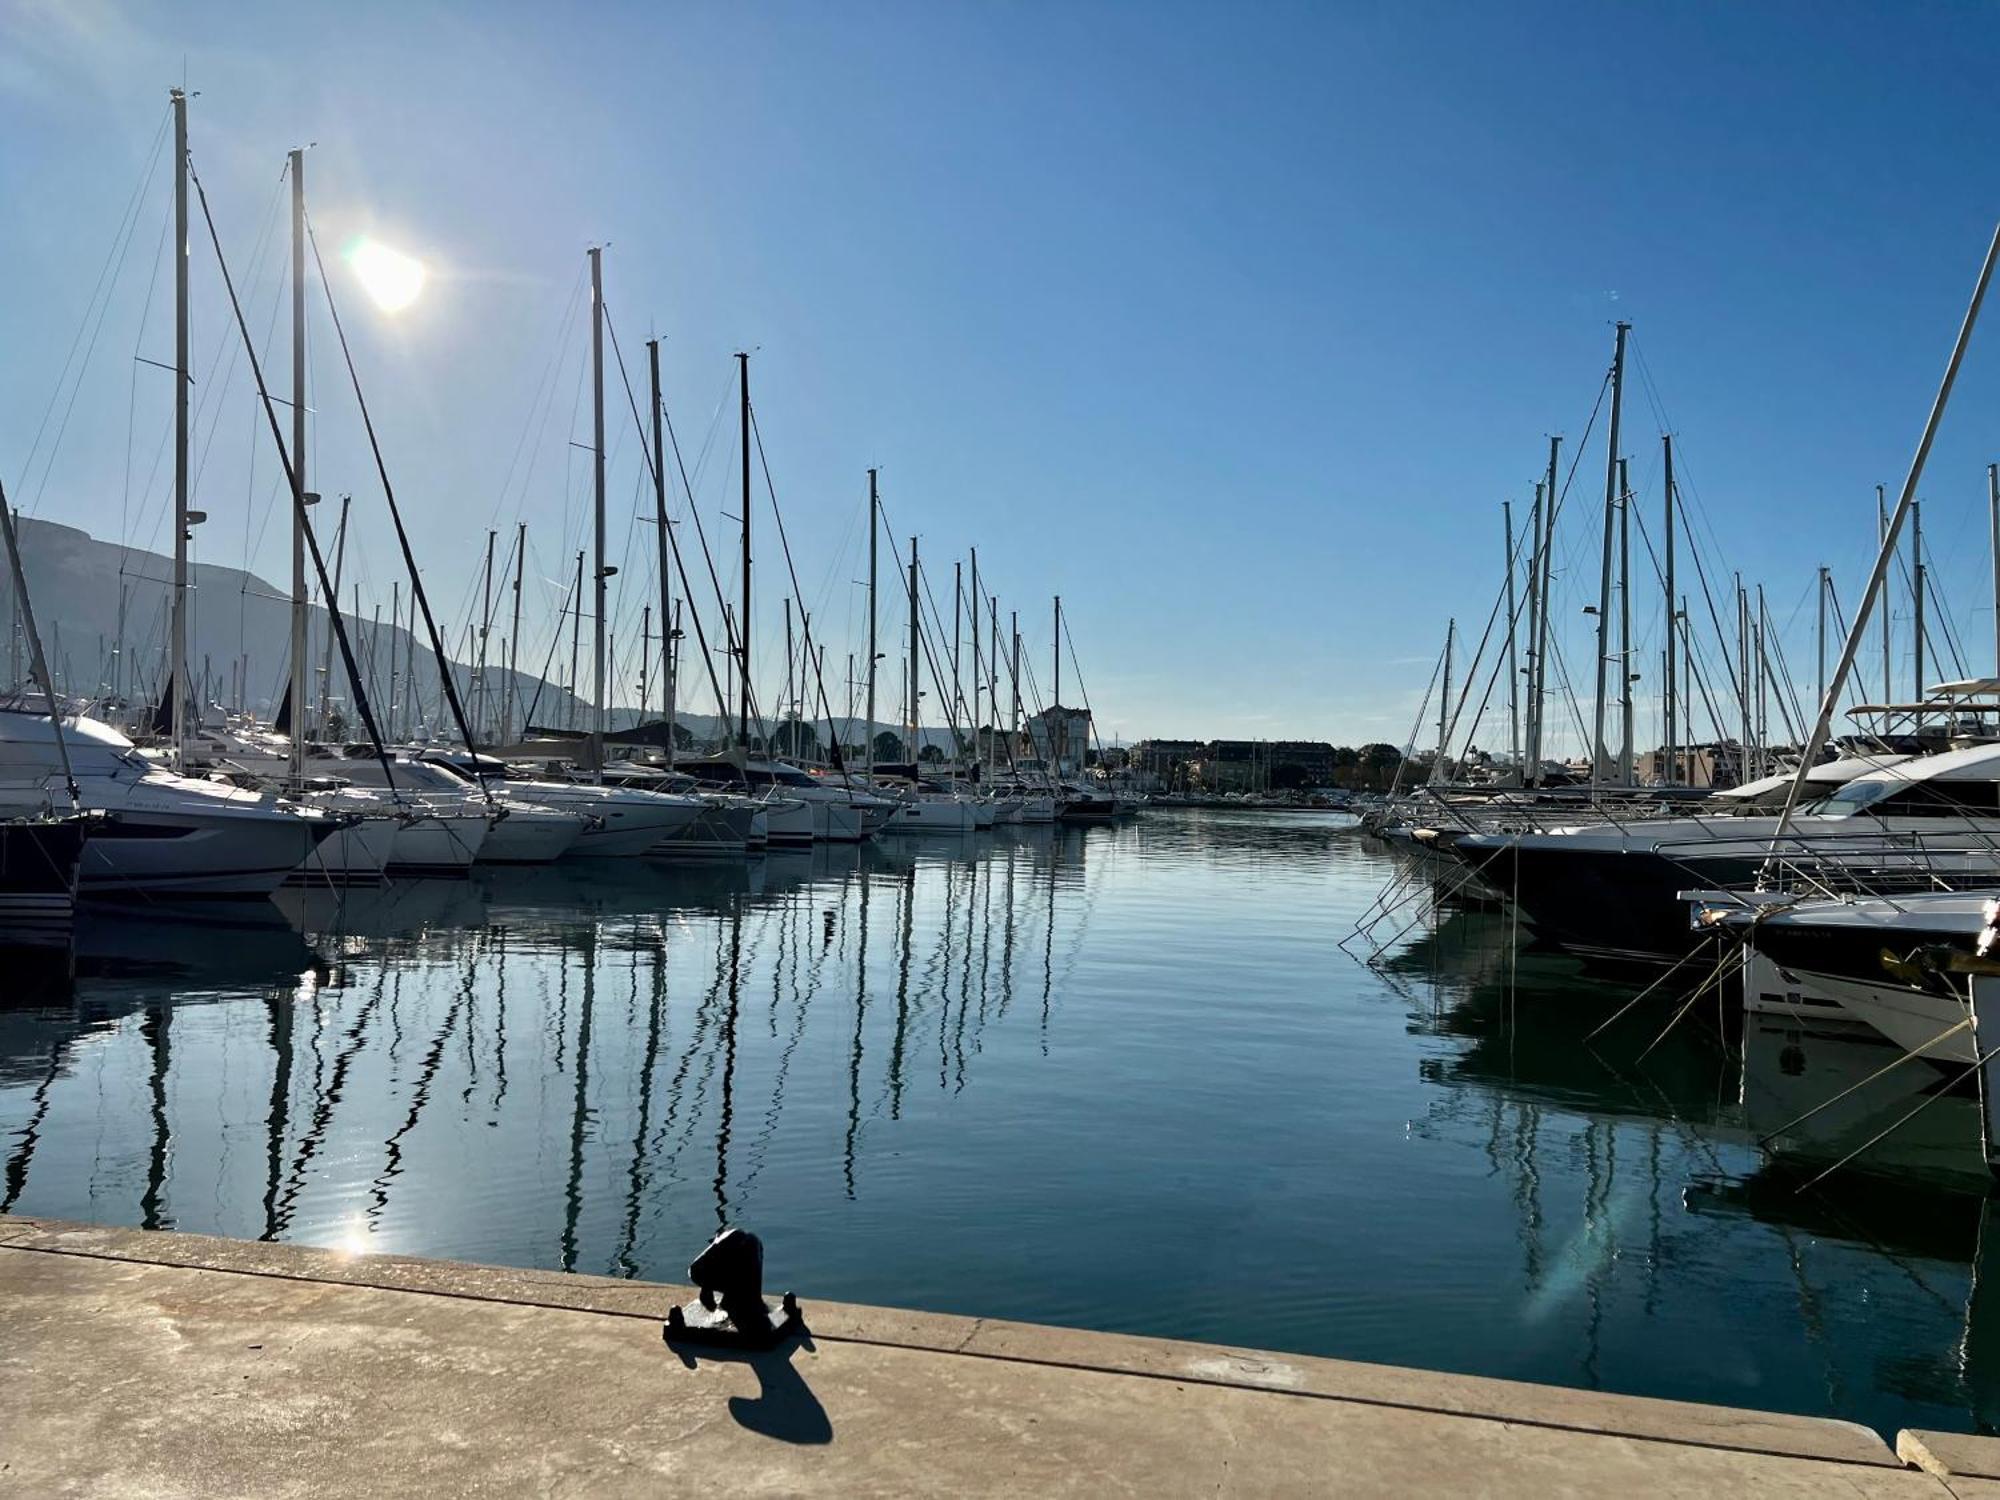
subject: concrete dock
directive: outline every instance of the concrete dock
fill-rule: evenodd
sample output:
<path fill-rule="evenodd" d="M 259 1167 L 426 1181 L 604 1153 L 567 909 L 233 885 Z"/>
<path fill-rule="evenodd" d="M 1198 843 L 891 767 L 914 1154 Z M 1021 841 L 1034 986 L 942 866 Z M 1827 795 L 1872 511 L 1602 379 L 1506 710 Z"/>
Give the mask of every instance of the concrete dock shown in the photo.
<path fill-rule="evenodd" d="M 810 1335 L 770 1355 L 685 1357 L 663 1344 L 661 1321 L 684 1287 L 17 1218 L 0 1218 L 0 1494 L 194 1496 L 745 1493 L 1357 1493 L 2000 1496 L 2000 1440 L 1904 1432 L 1896 1448 L 1855 1424 L 1288 1355 L 823 1302 L 801 1285 Z"/>

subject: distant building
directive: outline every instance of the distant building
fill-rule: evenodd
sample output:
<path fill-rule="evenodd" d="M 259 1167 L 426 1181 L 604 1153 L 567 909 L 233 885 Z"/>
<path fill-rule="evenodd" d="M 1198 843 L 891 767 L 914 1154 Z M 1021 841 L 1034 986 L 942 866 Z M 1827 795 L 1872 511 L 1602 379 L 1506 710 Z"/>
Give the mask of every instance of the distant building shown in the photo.
<path fill-rule="evenodd" d="M 1740 747 L 1734 741 L 1704 743 L 1677 748 L 1677 779 L 1693 786 L 1727 789 L 1754 778 L 1745 774 L 1747 767 Z M 1654 749 L 1635 756 L 1634 777 L 1643 785 L 1658 783 L 1666 767 L 1663 751 Z M 1589 771 L 1586 767 L 1581 774 L 1587 780 Z"/>
<path fill-rule="evenodd" d="M 1286 773 L 1288 769 L 1297 773 L 1297 785 L 1311 787 L 1332 786 L 1334 779 L 1334 747 L 1327 742 L 1285 741 L 1272 742 L 1268 747 L 1268 759 L 1281 784 L 1294 778 Z"/>
<path fill-rule="evenodd" d="M 1088 760 L 1092 744 L 1092 719 L 1088 710 L 1054 705 L 1028 719 L 1025 727 L 1029 748 L 1034 759 L 1053 768 L 1058 776 L 1072 776 L 1080 773 Z"/>
<path fill-rule="evenodd" d="M 1191 740 L 1149 739 L 1140 741 L 1131 748 L 1131 764 L 1141 779 L 1154 786 L 1179 790 L 1188 785 L 1188 765 L 1202 756 L 1203 743 Z"/>
<path fill-rule="evenodd" d="M 1188 781 L 1203 791 L 1218 793 L 1281 791 L 1333 785 L 1335 778 L 1335 748 L 1324 742 L 1282 741 L 1214 740 L 1201 747 L 1185 768 Z"/>

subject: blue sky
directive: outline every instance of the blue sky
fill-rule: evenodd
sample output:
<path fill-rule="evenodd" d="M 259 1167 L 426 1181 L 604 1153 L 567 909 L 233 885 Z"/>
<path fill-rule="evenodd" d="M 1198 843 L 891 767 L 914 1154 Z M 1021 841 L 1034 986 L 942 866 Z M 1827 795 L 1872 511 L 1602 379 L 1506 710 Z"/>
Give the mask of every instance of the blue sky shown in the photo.
<path fill-rule="evenodd" d="M 1499 582 L 1501 500 L 1524 510 L 1550 432 L 1582 435 L 1622 316 L 1636 325 L 1624 444 L 1644 515 L 1655 513 L 1661 411 L 1673 427 L 1711 565 L 1763 582 L 1800 677 L 1811 677 L 1813 568 L 1832 565 L 1850 609 L 1871 547 L 1874 484 L 1900 481 L 2000 203 L 1987 79 L 2000 16 L 1974 5 L 529 5 L 156 8 L 0 2 L 0 192 L 15 207 L 0 246 L 0 473 L 29 512 L 164 546 L 164 475 L 147 487 L 169 388 L 131 356 L 172 357 L 163 278 L 142 320 L 168 201 L 164 162 L 151 180 L 82 378 L 61 370 L 178 79 L 196 89 L 192 145 L 260 329 L 275 307 L 274 261 L 251 274 L 287 148 L 307 141 L 313 215 L 326 242 L 368 233 L 422 257 L 434 274 L 417 306 L 390 320 L 335 277 L 433 597 L 461 620 L 487 526 L 529 522 L 534 571 L 553 579 L 573 555 L 587 503 L 581 323 L 560 334 L 589 242 L 606 242 L 607 302 L 637 380 L 648 329 L 665 335 L 668 402 L 691 458 L 715 434 L 695 495 L 711 527 L 733 503 L 732 351 L 753 348 L 753 391 L 777 488 L 831 663 L 855 645 L 865 468 L 877 463 L 895 534 L 916 533 L 947 611 L 953 559 L 974 544 L 1005 608 L 1019 607 L 1046 692 L 1049 595 L 1063 593 L 1100 721 L 1115 733 L 1403 739 L 1450 615 L 1478 633 Z M 1975 671 L 1993 655 L 1983 466 L 1999 453 L 2000 327 L 1976 345 L 1922 489 L 1938 574 Z M 240 368 L 204 441 L 202 557 L 284 577 L 284 516 Z M 385 517 L 323 326 L 314 345 L 317 485 L 354 494 L 363 597 L 387 596 L 393 561 Z M 633 642 L 649 587 L 637 455 L 614 372 L 610 481 L 621 644 Z M 1603 459 L 1599 427 L 1565 516 L 1561 613 L 1571 678 L 1585 682 Z M 205 369 L 227 332 L 212 270 L 197 253 L 195 363 Z M 758 636 L 776 635 L 782 561 L 760 542 Z M 535 585 L 526 658 L 549 639 L 556 586 Z M 1639 650 L 1657 650 L 1659 606 L 1634 587 Z"/>

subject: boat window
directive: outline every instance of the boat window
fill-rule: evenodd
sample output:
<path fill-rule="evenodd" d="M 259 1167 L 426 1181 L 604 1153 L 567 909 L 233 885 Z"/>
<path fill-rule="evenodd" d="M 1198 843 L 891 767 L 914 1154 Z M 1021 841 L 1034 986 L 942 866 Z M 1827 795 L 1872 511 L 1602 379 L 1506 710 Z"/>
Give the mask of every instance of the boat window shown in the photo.
<path fill-rule="evenodd" d="M 1898 797 L 1888 810 L 1910 814 L 1989 813 L 2000 811 L 2000 782 L 1988 780 L 1971 780 L 1963 781 L 1938 779 L 1914 785 L 1905 797 Z"/>
<path fill-rule="evenodd" d="M 1939 816 L 1963 813 L 1991 813 L 2000 810 L 2000 782 L 1986 780 L 1968 781 L 1914 781 L 1888 779 L 1854 781 L 1834 791 L 1810 809 L 1817 816 L 1844 817 L 1865 811 L 1874 816 Z"/>

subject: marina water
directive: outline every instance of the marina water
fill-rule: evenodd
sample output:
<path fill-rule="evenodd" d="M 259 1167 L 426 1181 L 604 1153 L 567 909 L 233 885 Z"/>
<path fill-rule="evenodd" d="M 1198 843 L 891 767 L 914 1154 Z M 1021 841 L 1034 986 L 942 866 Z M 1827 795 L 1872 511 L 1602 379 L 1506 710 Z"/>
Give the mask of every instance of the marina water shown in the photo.
<path fill-rule="evenodd" d="M 2000 1229 L 1988 1215 L 1972 1104 L 1918 1064 L 1866 1081 L 1895 1054 L 1853 1038 L 1737 1024 L 1658 996 L 1590 1036 L 1632 993 L 1584 976 L 1566 960 L 1514 954 L 1505 916 L 1410 907 L 1410 931 L 1370 966 L 1336 947 L 1394 874 L 1392 857 L 1337 814 L 1163 810 L 1112 828 L 1011 830 L 716 864 L 547 868 L 349 894 L 289 893 L 262 912 L 148 908 L 81 919 L 74 978 L 13 958 L 0 1005 L 0 1202 L 14 1212 L 673 1281 L 720 1222 L 764 1235 L 772 1281 L 814 1296 L 1118 1330 L 1853 1418 L 1877 1427 L 1993 1427 L 2000 1400 Z M 1904 1116 L 1905 1124 L 1821 1181 L 1811 1180 Z"/>

